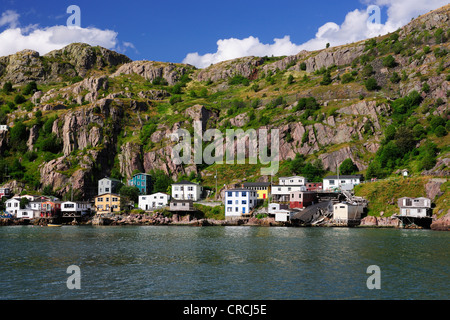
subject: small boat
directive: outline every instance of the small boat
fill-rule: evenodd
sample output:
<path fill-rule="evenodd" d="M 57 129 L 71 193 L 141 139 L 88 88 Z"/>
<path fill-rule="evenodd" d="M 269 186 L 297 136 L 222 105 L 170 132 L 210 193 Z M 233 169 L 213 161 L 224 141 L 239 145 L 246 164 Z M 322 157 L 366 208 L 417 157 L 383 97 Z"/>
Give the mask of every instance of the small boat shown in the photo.
<path fill-rule="evenodd" d="M 63 225 L 57 224 L 49 224 L 46 226 L 51 227 L 60 227 Z"/>

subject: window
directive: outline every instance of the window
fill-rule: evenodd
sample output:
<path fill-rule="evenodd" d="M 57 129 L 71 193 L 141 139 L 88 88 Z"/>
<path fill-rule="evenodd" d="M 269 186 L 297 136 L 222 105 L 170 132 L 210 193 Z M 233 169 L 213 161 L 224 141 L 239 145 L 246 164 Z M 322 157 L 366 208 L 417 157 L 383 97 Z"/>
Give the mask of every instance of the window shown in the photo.
<path fill-rule="evenodd" d="M 232 196 L 232 192 L 227 192 L 227 196 L 230 197 Z"/>
<path fill-rule="evenodd" d="M 109 188 L 105 188 L 105 192 L 109 192 Z"/>
<path fill-rule="evenodd" d="M 243 197 L 247 196 L 247 192 L 242 192 L 242 196 L 245 196 Z"/>
<path fill-rule="evenodd" d="M 232 204 L 232 200 L 228 200 L 227 203 L 228 204 Z"/>
<path fill-rule="evenodd" d="M 230 207 L 228 207 L 227 210 L 227 212 L 232 212 L 232 208 Z"/>
<path fill-rule="evenodd" d="M 239 211 L 238 207 L 235 207 L 235 212 L 238 212 Z"/>
<path fill-rule="evenodd" d="M 188 191 L 193 191 L 193 187 L 191 186 L 189 186 L 188 189 Z"/>
<path fill-rule="evenodd" d="M 117 197 L 113 197 L 112 200 L 114 202 L 118 202 L 118 198 Z"/>
<path fill-rule="evenodd" d="M 332 185 L 336 184 L 335 183 L 335 181 L 333 180 L 329 180 L 329 184 Z"/>
<path fill-rule="evenodd" d="M 176 185 L 174 188 L 174 191 L 178 191 L 179 189 Z"/>
<path fill-rule="evenodd" d="M 246 200 L 242 200 L 242 204 L 247 204 L 247 201 Z"/>
<path fill-rule="evenodd" d="M 146 200 L 146 197 L 142 197 L 142 200 Z"/>
<path fill-rule="evenodd" d="M 74 208 L 75 207 L 74 204 L 64 204 L 64 208 Z"/>
<path fill-rule="evenodd" d="M 110 201 L 109 200 L 109 198 L 106 198 L 106 202 Z"/>

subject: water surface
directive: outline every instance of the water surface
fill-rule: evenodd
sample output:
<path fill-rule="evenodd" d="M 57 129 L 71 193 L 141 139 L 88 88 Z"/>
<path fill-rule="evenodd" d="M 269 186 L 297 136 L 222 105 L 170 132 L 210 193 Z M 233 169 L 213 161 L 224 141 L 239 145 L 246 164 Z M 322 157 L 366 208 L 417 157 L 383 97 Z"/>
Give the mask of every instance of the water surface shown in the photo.
<path fill-rule="evenodd" d="M 250 300 L 333 299 L 450 299 L 449 270 L 450 233 L 423 230 L 340 228 L 228 227 L 183 227 L 165 226 L 109 227 L 65 226 L 59 228 L 16 226 L 0 228 L 0 299 L 192 299 L 246 299 Z M 378 265 L 381 271 L 381 290 L 368 290 L 366 283 L 369 276 L 366 272 L 369 265 Z M 66 283 L 69 276 L 66 271 L 70 265 L 78 265 L 81 271 L 81 290 L 68 290 Z"/>

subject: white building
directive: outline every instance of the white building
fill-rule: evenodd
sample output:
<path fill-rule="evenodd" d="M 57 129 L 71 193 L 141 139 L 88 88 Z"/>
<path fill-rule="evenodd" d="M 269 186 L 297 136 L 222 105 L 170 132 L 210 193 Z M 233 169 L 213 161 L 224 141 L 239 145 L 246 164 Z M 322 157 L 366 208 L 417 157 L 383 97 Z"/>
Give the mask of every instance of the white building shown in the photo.
<path fill-rule="evenodd" d="M 362 215 L 364 211 L 364 207 L 361 205 L 356 205 L 348 203 L 337 203 L 333 205 L 333 219 L 338 223 L 348 223 L 349 221 L 353 221 L 360 220 Z"/>
<path fill-rule="evenodd" d="M 41 211 L 42 207 L 42 203 L 43 201 L 41 200 L 39 201 L 35 201 L 29 202 L 28 207 L 32 209 L 33 210 L 37 211 Z"/>
<path fill-rule="evenodd" d="M 16 197 L 15 198 L 9 199 L 5 202 L 5 207 L 6 207 L 5 211 L 10 214 L 16 216 L 18 212 L 20 209 L 20 198 Z"/>
<path fill-rule="evenodd" d="M 8 126 L 6 125 L 0 125 L 0 131 L 8 131 Z"/>
<path fill-rule="evenodd" d="M 201 199 L 203 191 L 203 187 L 195 183 L 183 180 L 183 181 L 176 183 L 172 184 L 172 195 L 171 195 L 174 200 L 188 200 L 197 201 Z"/>
<path fill-rule="evenodd" d="M 360 184 L 362 179 L 362 176 L 358 175 L 344 175 L 340 176 L 332 175 L 333 176 L 328 176 L 323 179 L 323 190 L 325 191 L 329 191 L 337 188 L 343 190 L 353 190 L 354 186 Z"/>
<path fill-rule="evenodd" d="M 16 218 L 23 219 L 30 219 L 39 218 L 40 216 L 40 210 L 34 210 L 30 208 L 25 208 L 27 209 L 19 209 L 17 213 Z"/>
<path fill-rule="evenodd" d="M 115 193 L 117 192 L 117 188 L 121 182 L 119 180 L 111 178 L 103 178 L 98 181 L 98 195 L 101 195 L 109 193 Z"/>
<path fill-rule="evenodd" d="M 290 201 L 290 196 L 291 192 L 298 191 L 307 191 L 307 189 L 305 185 L 276 185 L 272 186 L 272 199 L 273 201 L 286 202 Z"/>
<path fill-rule="evenodd" d="M 431 199 L 423 197 L 416 198 L 404 197 L 399 199 L 398 200 L 398 205 L 400 209 L 400 216 L 405 216 L 421 218 L 431 216 Z"/>
<path fill-rule="evenodd" d="M 279 185 L 287 185 L 302 186 L 306 185 L 307 181 L 308 180 L 304 177 L 300 176 L 293 176 L 291 177 L 280 177 L 279 180 Z"/>
<path fill-rule="evenodd" d="M 286 222 L 291 220 L 291 219 L 297 212 L 289 210 L 282 209 L 280 210 L 275 212 L 275 221 L 280 222 Z"/>
<path fill-rule="evenodd" d="M 251 211 L 257 204 L 257 192 L 252 190 L 246 189 L 230 189 L 225 191 L 225 201 L 224 199 L 225 207 L 225 218 L 230 219 L 241 217 L 243 215 L 248 215 Z"/>
<path fill-rule="evenodd" d="M 154 194 L 148 195 L 143 195 L 139 196 L 139 200 L 138 207 L 143 210 L 147 211 L 149 210 L 153 210 L 159 208 L 164 207 L 169 205 L 170 197 L 170 195 L 166 193 L 159 192 Z"/>
<path fill-rule="evenodd" d="M 66 201 L 61 204 L 61 211 L 63 214 L 81 215 L 82 213 L 86 213 L 93 209 L 91 203 L 87 202 L 80 202 Z"/>

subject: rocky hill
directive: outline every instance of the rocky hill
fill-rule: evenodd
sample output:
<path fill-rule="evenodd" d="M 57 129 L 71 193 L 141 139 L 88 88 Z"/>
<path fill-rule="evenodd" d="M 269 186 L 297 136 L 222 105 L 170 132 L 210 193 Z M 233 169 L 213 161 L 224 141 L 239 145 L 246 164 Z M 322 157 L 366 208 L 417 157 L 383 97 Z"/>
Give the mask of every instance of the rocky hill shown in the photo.
<path fill-rule="evenodd" d="M 136 171 L 152 172 L 176 180 L 182 177 L 197 180 L 214 190 L 216 169 L 220 186 L 244 181 L 267 180 L 257 169 L 263 165 L 176 165 L 173 160 L 170 133 L 179 128 L 185 128 L 192 132 L 193 119 L 202 121 L 203 129 L 216 128 L 223 132 L 227 129 L 279 129 L 281 166 L 277 175 L 302 174 L 313 180 L 333 171 L 346 159 L 351 159 L 355 166 L 353 171 L 363 173 L 367 178 L 392 176 L 405 167 L 415 174 L 448 176 L 450 127 L 448 105 L 450 93 L 449 25 L 450 4 L 414 20 L 394 33 L 360 42 L 286 57 L 248 57 L 222 62 L 201 70 L 189 65 L 148 61 L 131 61 L 128 57 L 106 49 L 82 44 L 73 44 L 40 57 L 36 51 L 26 50 L 0 59 L 0 123 L 10 126 L 9 131 L 0 131 L 0 183 L 12 186 L 15 192 L 53 192 L 64 197 L 73 190 L 78 198 L 89 198 L 95 194 L 97 180 L 107 175 L 126 180 Z"/>

